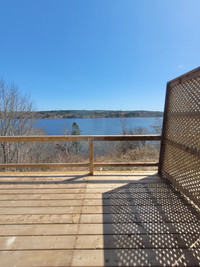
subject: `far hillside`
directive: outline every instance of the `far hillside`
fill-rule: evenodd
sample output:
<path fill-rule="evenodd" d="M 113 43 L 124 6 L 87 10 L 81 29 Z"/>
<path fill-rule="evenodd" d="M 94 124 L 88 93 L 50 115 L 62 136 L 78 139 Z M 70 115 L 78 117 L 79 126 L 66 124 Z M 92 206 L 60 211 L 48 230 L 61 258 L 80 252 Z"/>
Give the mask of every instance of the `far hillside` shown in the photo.
<path fill-rule="evenodd" d="M 163 112 L 157 111 L 147 111 L 143 110 L 135 111 L 122 111 L 102 110 L 54 110 L 50 111 L 40 111 L 34 112 L 32 113 L 32 117 L 37 119 L 54 118 L 115 118 L 126 117 L 124 118 L 131 117 L 161 117 L 163 116 Z"/>

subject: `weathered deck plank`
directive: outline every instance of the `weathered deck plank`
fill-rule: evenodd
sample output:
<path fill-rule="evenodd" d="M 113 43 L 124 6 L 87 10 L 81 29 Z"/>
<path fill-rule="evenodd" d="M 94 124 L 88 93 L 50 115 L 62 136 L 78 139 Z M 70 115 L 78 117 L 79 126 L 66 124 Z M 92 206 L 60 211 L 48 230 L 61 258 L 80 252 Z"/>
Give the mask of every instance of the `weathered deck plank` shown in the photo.
<path fill-rule="evenodd" d="M 0 237 L 0 246 L 2 251 L 8 251 L 13 250 L 17 251 L 26 250 L 56 250 L 60 249 L 61 250 L 66 249 L 64 250 L 91 249 L 89 250 L 98 249 L 116 249 L 115 244 L 120 237 L 117 235 L 111 235 L 104 242 L 104 237 L 102 233 L 102 235 L 79 235 L 77 238 L 76 235 L 54 236 L 31 236 L 5 237 Z M 140 234 L 136 235 L 132 235 L 128 237 L 128 243 L 123 243 L 119 244 L 118 249 L 135 249 L 139 248 L 148 249 L 155 249 L 155 240 L 160 240 L 157 245 L 157 248 L 165 249 L 172 248 L 182 248 L 186 250 L 187 246 L 184 240 L 185 235 L 173 234 L 157 234 L 153 235 Z M 173 239 L 177 241 L 171 242 L 161 242 L 161 240 L 166 240 Z M 198 235 L 191 235 L 190 237 L 195 241 Z M 128 235 L 122 235 L 121 238 L 126 239 Z M 200 248 L 200 244 L 198 244 L 197 248 Z"/>
<path fill-rule="evenodd" d="M 86 175 L 24 176 L 3 175 L 0 179 L 0 258 L 1 266 L 120 266 L 132 266 L 136 265 L 157 266 L 169 265 L 192 266 L 200 264 L 200 213 L 190 204 L 166 181 L 155 175 L 139 174 L 102 174 L 91 177 Z"/>

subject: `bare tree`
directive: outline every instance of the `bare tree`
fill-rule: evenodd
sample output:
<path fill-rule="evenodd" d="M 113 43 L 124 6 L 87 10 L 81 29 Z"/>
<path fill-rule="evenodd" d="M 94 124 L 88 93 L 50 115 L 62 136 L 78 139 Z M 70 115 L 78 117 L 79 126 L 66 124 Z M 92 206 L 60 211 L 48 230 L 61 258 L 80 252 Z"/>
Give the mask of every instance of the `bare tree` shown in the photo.
<path fill-rule="evenodd" d="M 27 135 L 30 133 L 33 125 L 33 120 L 30 119 L 30 116 L 33 106 L 28 96 L 23 96 L 15 84 L 8 84 L 2 79 L 0 79 L 0 135 L 3 136 Z M 2 160 L 3 163 L 10 163 L 19 161 L 19 155 L 22 143 L 9 143 L 1 142 L 0 145 Z"/>
<path fill-rule="evenodd" d="M 163 118 L 159 117 L 155 117 L 155 122 L 153 126 L 150 127 L 153 129 L 154 133 L 159 134 L 163 133 L 162 132 L 162 130 Z"/>
<path fill-rule="evenodd" d="M 71 152 L 72 152 L 71 149 L 71 142 L 60 142 L 56 143 L 56 147 L 55 145 L 57 151 L 58 151 L 57 155 L 59 159 L 59 161 L 63 160 L 64 161 L 69 160 L 71 155 L 70 151 Z M 71 133 L 69 129 L 67 128 L 69 127 L 65 127 L 64 130 L 64 135 L 70 135 Z"/>
<path fill-rule="evenodd" d="M 125 117 L 120 117 L 120 121 L 122 130 L 122 135 L 126 135 L 127 133 L 127 129 L 126 124 L 127 122 Z"/>
<path fill-rule="evenodd" d="M 19 158 L 20 162 L 25 163 L 45 163 L 51 162 L 51 161 L 55 156 L 55 144 L 51 142 L 23 142 L 20 148 Z M 30 135 L 46 135 L 46 134 L 42 128 L 35 128 L 33 127 L 30 132 Z"/>

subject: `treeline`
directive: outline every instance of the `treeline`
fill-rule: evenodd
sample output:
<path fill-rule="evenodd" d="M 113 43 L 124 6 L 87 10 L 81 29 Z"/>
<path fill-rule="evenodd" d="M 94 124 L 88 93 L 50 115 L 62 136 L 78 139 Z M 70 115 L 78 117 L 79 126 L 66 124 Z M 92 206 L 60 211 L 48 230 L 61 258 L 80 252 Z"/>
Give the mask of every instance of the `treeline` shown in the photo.
<path fill-rule="evenodd" d="M 155 111 L 146 111 L 142 110 L 136 111 L 122 111 L 102 110 L 54 110 L 50 111 L 42 111 L 32 112 L 31 114 L 31 118 L 37 119 L 54 118 L 118 118 L 125 117 L 123 118 L 132 117 L 161 117 L 163 116 L 163 112 Z"/>

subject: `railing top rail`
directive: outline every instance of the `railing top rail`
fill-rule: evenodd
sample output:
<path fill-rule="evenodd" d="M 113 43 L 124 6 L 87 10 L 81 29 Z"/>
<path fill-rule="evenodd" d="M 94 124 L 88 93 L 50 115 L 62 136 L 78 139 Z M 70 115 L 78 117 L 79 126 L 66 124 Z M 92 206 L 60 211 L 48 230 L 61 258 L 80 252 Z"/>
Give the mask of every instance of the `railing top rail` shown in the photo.
<path fill-rule="evenodd" d="M 91 139 L 94 141 L 160 141 L 162 137 L 161 135 L 69 135 L 67 136 L 63 135 L 45 136 L 39 135 L 41 136 L 0 136 L 0 142 L 51 142 L 72 141 L 87 141 Z"/>
<path fill-rule="evenodd" d="M 198 76 L 200 76 L 200 67 L 197 67 L 197 68 L 182 75 L 176 78 L 169 81 L 168 82 L 167 84 L 170 84 L 170 86 L 173 86 L 186 81 L 190 79 L 194 78 Z"/>

